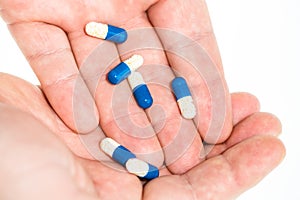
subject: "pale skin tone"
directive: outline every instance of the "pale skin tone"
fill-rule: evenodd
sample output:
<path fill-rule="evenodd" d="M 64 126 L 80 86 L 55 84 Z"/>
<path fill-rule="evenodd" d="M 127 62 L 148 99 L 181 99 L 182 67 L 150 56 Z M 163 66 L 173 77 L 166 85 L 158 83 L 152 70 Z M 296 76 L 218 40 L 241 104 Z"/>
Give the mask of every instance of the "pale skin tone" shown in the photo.
<path fill-rule="evenodd" d="M 161 173 L 166 175 L 149 182 L 144 188 L 137 177 L 108 167 L 92 158 L 84 158 L 89 156 L 72 130 L 65 126 L 49 105 L 40 89 L 20 79 L 1 73 L 0 78 L 1 85 L 0 92 L 0 132 L 1 142 L 0 149 L 2 160 L 0 167 L 1 183 L 1 190 L 0 195 L 1 199 L 24 199 L 24 197 L 31 199 L 120 199 L 168 199 L 232 199 L 257 183 L 275 167 L 279 164 L 285 154 L 284 146 L 277 137 L 281 130 L 281 125 L 278 119 L 271 114 L 257 112 L 259 108 L 257 98 L 247 93 L 238 93 L 232 94 L 233 117 L 235 126 L 228 140 L 215 146 L 214 151 L 210 152 L 206 159 L 182 175 L 175 175 L 162 169 Z M 66 143 L 68 144 L 72 151 L 67 148 Z"/>
<path fill-rule="evenodd" d="M 50 106 L 38 88 L 6 75 L 1 75 L 1 102 L 15 106 L 24 111 L 33 114 L 37 119 L 32 118 L 21 112 L 6 106 L 1 106 L 1 118 L 7 120 L 1 126 L 7 141 L 4 145 L 17 146 L 30 150 L 19 152 L 10 152 L 24 157 L 37 158 L 34 162 L 27 163 L 35 173 L 25 168 L 19 169 L 20 161 L 7 153 L 8 165 L 3 167 L 19 174 L 23 173 L 32 174 L 24 177 L 16 176 L 12 173 L 5 173 L 6 179 L 18 184 L 21 179 L 29 187 L 40 188 L 46 198 L 111 199 L 122 196 L 126 199 L 231 199 L 255 184 L 279 163 L 284 155 L 284 147 L 276 137 L 281 132 L 281 125 L 277 118 L 268 113 L 259 113 L 259 104 L 256 98 L 249 94 L 243 93 L 230 95 L 226 89 L 226 114 L 223 128 L 216 140 L 206 134 L 210 121 L 209 93 L 200 77 L 189 70 L 188 65 L 174 56 L 156 51 L 135 51 L 145 57 L 145 64 L 155 64 L 172 65 L 166 69 L 164 79 L 173 79 L 172 69 L 179 72 L 190 80 L 192 90 L 205 92 L 194 93 L 196 103 L 203 116 L 195 124 L 191 121 L 184 123 L 184 129 L 197 134 L 188 150 L 178 159 L 161 170 L 162 177 L 150 182 L 144 188 L 135 176 L 113 170 L 92 159 L 73 130 L 88 132 L 96 128 L 100 117 L 100 125 L 107 135 L 114 138 L 136 153 L 145 153 L 159 150 L 174 139 L 174 127 L 182 119 L 172 95 L 154 86 L 150 88 L 153 98 L 158 100 L 164 93 L 164 99 L 154 102 L 165 109 L 166 117 L 166 126 L 157 132 L 155 121 L 158 116 L 148 110 L 144 112 L 135 105 L 131 105 L 133 113 L 131 117 L 144 125 L 150 124 L 149 117 L 152 121 L 152 127 L 147 134 L 157 133 L 157 137 L 139 140 L 125 134 L 119 129 L 111 112 L 112 90 L 113 86 L 101 79 L 95 93 L 95 111 L 93 103 L 84 109 L 90 117 L 88 121 L 78 125 L 72 117 L 73 109 L 71 105 L 75 83 L 79 74 L 78 69 L 86 58 L 101 41 L 85 35 L 83 28 L 87 22 L 98 20 L 128 29 L 154 26 L 172 29 L 191 37 L 204 47 L 222 75 L 222 66 L 204 1 L 139 1 L 131 5 L 129 1 L 45 1 L 38 0 L 32 1 L 0 0 L 1 15 L 8 24 L 11 32 L 40 80 L 42 90 L 51 104 Z M 30 189 L 24 189 L 21 184 L 14 188 L 8 184 L 3 195 L 14 194 L 30 197 Z M 173 152 L 160 152 L 151 161 L 158 166 L 171 157 Z M 87 87 L 81 87 L 82 102 L 87 102 L 91 99 Z M 142 72 L 155 82 L 158 78 L 151 68 L 145 68 Z M 205 157 L 199 155 L 210 147 L 210 143 L 218 143 Z M 19 119 L 20 123 L 17 127 L 9 126 Z M 160 42 L 159 37 L 154 32 L 151 37 Z M 115 52 L 122 52 L 119 47 L 112 46 Z M 62 142 L 50 133 L 59 135 Z M 202 137 L 207 145 L 202 148 Z M 121 60 L 116 60 L 110 68 L 117 64 Z M 32 129 L 23 128 L 30 123 Z M 129 55 L 121 55 L 121 59 L 125 59 Z M 52 149 L 46 153 L 41 149 Z M 191 30 L 191 23 L 196 27 Z M 58 163 L 50 166 L 47 163 Z M 44 166 L 49 166 L 43 172 Z M 66 145 L 74 152 L 69 151 Z M 183 17 L 188 15 L 189 19 Z M 160 38 L 163 44 L 164 39 Z"/>

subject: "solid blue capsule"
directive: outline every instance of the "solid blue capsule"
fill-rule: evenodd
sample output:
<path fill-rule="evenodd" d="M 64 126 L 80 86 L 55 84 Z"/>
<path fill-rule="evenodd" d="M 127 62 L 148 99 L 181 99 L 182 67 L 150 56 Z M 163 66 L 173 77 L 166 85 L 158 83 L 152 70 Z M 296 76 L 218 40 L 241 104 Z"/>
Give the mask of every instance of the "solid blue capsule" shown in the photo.
<path fill-rule="evenodd" d="M 101 141 L 100 145 L 101 149 L 108 155 L 120 164 L 126 168 L 128 172 L 134 174 L 139 177 L 145 179 L 150 180 L 155 178 L 159 176 L 159 169 L 156 167 L 146 162 L 139 159 L 131 152 L 126 148 L 110 138 L 105 138 Z"/>
<path fill-rule="evenodd" d="M 122 28 L 116 27 L 111 25 L 95 22 L 90 22 L 86 25 L 85 29 L 86 33 L 90 36 L 102 39 L 111 41 L 117 43 L 122 43 L 126 41 L 128 36 L 127 35 L 127 31 Z"/>
<path fill-rule="evenodd" d="M 184 78 L 180 77 L 176 77 L 172 82 L 172 89 L 174 93 L 182 116 L 187 119 L 193 119 L 196 115 L 196 108 L 193 102 L 192 96 L 186 81 Z"/>
<path fill-rule="evenodd" d="M 108 73 L 108 79 L 110 83 L 114 84 L 118 84 L 128 77 L 132 72 L 136 70 L 141 66 L 143 65 L 143 57 L 139 55 L 133 55 L 132 57 L 124 61 L 119 64 Z"/>
<path fill-rule="evenodd" d="M 128 76 L 128 81 L 131 88 L 133 92 L 133 94 L 137 103 L 141 108 L 146 109 L 152 106 L 153 102 L 153 99 L 148 88 L 143 79 L 142 75 L 138 72 L 133 72 L 132 74 Z"/>

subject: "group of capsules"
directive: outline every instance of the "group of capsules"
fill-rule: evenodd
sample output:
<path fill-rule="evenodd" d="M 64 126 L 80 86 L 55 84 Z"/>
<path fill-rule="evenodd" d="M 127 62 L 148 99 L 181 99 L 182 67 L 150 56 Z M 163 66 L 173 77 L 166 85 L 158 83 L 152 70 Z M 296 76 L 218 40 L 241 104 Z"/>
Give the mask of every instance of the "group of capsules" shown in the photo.
<path fill-rule="evenodd" d="M 144 60 L 142 56 L 136 54 L 114 67 L 107 75 L 107 80 L 112 84 L 116 85 L 127 79 L 130 86 L 133 92 L 134 97 L 139 107 L 146 109 L 152 106 L 153 102 L 153 99 L 149 90 L 141 74 L 141 73 L 135 71 L 143 65 Z M 131 152 L 129 150 L 110 138 L 104 138 L 100 144 L 100 148 L 108 155 L 117 162 L 126 168 L 128 172 L 136 175 L 141 178 L 149 180 L 153 179 L 159 176 L 159 169 L 156 167 L 146 162 L 139 159 Z M 183 77 L 177 77 L 172 80 L 171 86 L 173 91 L 182 116 L 187 119 L 193 119 L 196 114 L 196 108 L 186 81 Z M 85 30 L 87 35 L 98 38 L 111 41 L 115 43 L 124 43 L 127 39 L 127 33 L 124 29 L 110 25 L 97 22 L 91 22 L 86 25 Z"/>

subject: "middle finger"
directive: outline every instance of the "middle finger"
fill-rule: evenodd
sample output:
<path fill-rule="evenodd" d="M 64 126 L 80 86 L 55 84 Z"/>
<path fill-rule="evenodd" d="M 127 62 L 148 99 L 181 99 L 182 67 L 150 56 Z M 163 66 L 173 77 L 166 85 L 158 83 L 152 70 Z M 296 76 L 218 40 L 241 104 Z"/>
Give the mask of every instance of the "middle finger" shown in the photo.
<path fill-rule="evenodd" d="M 176 77 L 168 64 L 164 51 L 155 31 L 154 30 L 148 20 L 145 13 L 138 18 L 134 18 L 122 26 L 128 30 L 128 39 L 123 45 L 118 45 L 118 49 L 123 61 L 131 55 L 136 54 L 142 55 L 144 59 L 144 66 L 143 66 L 137 70 L 143 75 L 144 79 L 148 86 L 154 101 L 154 102 L 151 108 L 145 110 L 147 116 L 156 134 L 163 149 L 165 158 L 165 163 L 170 171 L 174 173 L 183 173 L 193 167 L 201 161 L 200 153 L 202 148 L 202 142 L 197 130 L 192 120 L 183 119 L 180 114 L 175 98 L 171 91 L 170 86 L 171 81 Z"/>

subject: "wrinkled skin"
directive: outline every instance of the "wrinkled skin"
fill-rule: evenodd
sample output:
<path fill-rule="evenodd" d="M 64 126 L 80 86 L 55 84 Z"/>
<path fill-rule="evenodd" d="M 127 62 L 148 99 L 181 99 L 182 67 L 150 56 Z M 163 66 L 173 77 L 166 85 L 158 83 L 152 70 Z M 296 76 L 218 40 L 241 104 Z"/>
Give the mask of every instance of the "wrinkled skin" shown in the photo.
<path fill-rule="evenodd" d="M 40 89 L 20 79 L 1 73 L 0 80 L 1 84 L 0 95 L 0 133 L 1 141 L 0 150 L 2 157 L 0 168 L 0 174 L 2 179 L 0 195 L 1 199 L 53 199 L 120 199 L 173 199 L 232 199 L 255 184 L 280 163 L 286 153 L 283 144 L 276 138 L 281 130 L 281 125 L 278 119 L 271 114 L 258 112 L 258 100 L 248 93 L 238 93 L 232 94 L 233 117 L 235 126 L 228 140 L 215 146 L 206 159 L 182 175 L 174 175 L 165 169 L 160 172 L 165 175 L 150 182 L 143 187 L 138 178 L 133 175 L 118 171 L 92 159 L 84 158 L 75 154 L 80 154 L 86 157 L 89 156 L 74 133 L 63 123 L 48 104 Z M 67 142 L 73 153 L 66 147 Z M 58 134 L 59 138 L 52 133 Z"/>
<path fill-rule="evenodd" d="M 281 161 L 285 153 L 283 145 L 276 137 L 281 131 L 281 125 L 277 118 L 270 114 L 260 113 L 258 99 L 246 93 L 229 94 L 223 75 L 221 62 L 209 19 L 205 2 L 199 1 L 107 1 L 84 0 L 80 1 L 0 0 L 1 15 L 8 24 L 9 29 L 41 82 L 41 90 L 19 79 L 2 74 L 0 101 L 6 105 L 1 105 L 1 152 L 5 152 L 4 160 L 6 164 L 1 166 L 1 177 L 9 183 L 2 186 L 1 197 L 8 200 L 13 194 L 16 198 L 27 197 L 31 199 L 120 199 L 165 199 L 231 199 L 255 184 Z M 154 104 L 161 106 L 165 112 L 165 126 L 161 129 L 156 128 L 160 121 L 158 114 L 148 109 L 144 112 L 132 103 L 130 117 L 142 125 L 152 125 L 147 134 L 155 136 L 140 140 L 125 134 L 118 127 L 116 120 L 122 120 L 121 116 L 113 116 L 110 104 L 113 98 L 113 87 L 104 79 L 100 79 L 93 98 L 89 93 L 88 88 L 83 81 L 79 81 L 81 91 L 80 116 L 90 116 L 81 120 L 82 124 L 76 124 L 72 106 L 75 83 L 84 78 L 79 75 L 79 69 L 87 57 L 102 41 L 85 35 L 83 28 L 88 21 L 99 21 L 112 24 L 130 30 L 134 28 L 155 26 L 175 30 L 197 41 L 207 52 L 214 62 L 221 75 L 224 86 L 226 111 L 223 128 L 217 136 L 211 137 L 207 132 L 211 119 L 210 95 L 204 82 L 198 74 L 193 72 L 187 63 L 173 55 L 153 50 L 137 50 L 145 59 L 145 64 L 171 65 L 159 76 L 150 68 L 142 68 L 143 72 L 152 82 L 174 79 L 173 69 L 188 78 L 200 116 L 197 122 L 185 121 L 183 129 L 190 133 L 196 133 L 193 142 L 181 157 L 172 162 L 167 162 L 173 154 L 172 150 L 168 152 L 158 151 L 174 140 L 176 125 L 182 120 L 172 93 L 150 85 L 151 92 L 154 99 L 158 99 Z M 160 166 L 166 161 L 167 168 L 162 167 L 161 174 L 165 175 L 143 186 L 135 176 L 114 170 L 94 160 L 84 147 L 75 132 L 89 132 L 98 126 L 99 117 L 101 127 L 107 136 L 114 138 L 136 153 L 160 152 L 150 159 L 153 164 Z M 153 31 L 152 39 L 164 45 L 164 40 Z M 111 45 L 115 54 L 121 53 L 120 46 Z M 116 60 L 109 68 L 114 66 L 121 60 Z M 122 61 L 129 55 L 120 55 Z M 40 192 L 32 192 L 36 187 Z M 201 145 L 204 137 L 205 146 Z M 7 106 L 12 105 L 20 110 Z M 121 87 L 128 88 L 124 83 Z M 92 102 L 87 105 L 83 102 Z"/>

